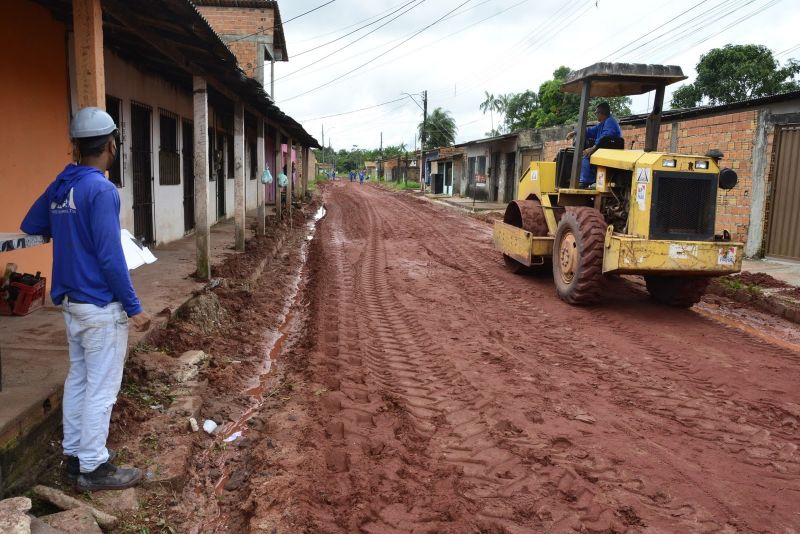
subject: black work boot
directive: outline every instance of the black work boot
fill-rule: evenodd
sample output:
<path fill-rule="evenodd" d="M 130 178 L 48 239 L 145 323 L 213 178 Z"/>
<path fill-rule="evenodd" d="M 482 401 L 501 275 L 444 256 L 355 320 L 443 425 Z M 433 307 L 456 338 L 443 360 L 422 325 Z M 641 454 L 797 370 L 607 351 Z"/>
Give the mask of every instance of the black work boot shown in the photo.
<path fill-rule="evenodd" d="M 93 471 L 89 473 L 81 473 L 77 479 L 76 488 L 79 491 L 118 490 L 125 489 L 137 485 L 142 477 L 142 472 L 137 468 L 123 468 L 117 467 L 107 462 L 102 464 Z"/>
<path fill-rule="evenodd" d="M 74 486 L 80 473 L 79 457 L 75 456 L 66 456 L 65 472 L 64 476 L 66 481 L 70 484 Z M 113 462 L 117 455 L 116 451 L 111 448 L 107 449 L 109 456 L 107 462 Z"/>

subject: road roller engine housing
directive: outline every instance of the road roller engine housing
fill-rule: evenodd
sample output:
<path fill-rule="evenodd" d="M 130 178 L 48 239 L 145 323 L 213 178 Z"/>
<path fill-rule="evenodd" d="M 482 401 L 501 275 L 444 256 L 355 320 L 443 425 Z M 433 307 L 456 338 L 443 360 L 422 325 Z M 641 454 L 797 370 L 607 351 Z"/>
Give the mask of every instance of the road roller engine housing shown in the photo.
<path fill-rule="evenodd" d="M 643 275 L 650 295 L 661 303 L 687 307 L 699 301 L 712 277 L 740 272 L 744 244 L 732 242 L 727 230 L 716 231 L 716 208 L 719 189 L 732 189 L 738 183 L 735 171 L 718 167 L 723 154 L 716 149 L 700 155 L 658 152 L 657 148 L 665 86 L 686 79 L 678 66 L 598 63 L 569 75 L 562 87 L 562 91 L 581 94 L 581 102 L 575 147 L 583 147 L 586 139 L 586 117 L 590 98 L 633 95 L 656 91 L 653 109 L 647 118 L 643 149 L 625 149 L 623 138 L 603 138 L 589 158 L 597 180 L 591 188 L 579 188 L 582 151 L 575 148 L 561 149 L 553 162 L 532 162 L 520 178 L 515 200 L 508 205 L 502 222 L 496 221 L 494 228 L 494 241 L 509 268 L 517 273 L 552 270 L 558 295 L 570 304 L 591 304 L 599 301 L 608 274 Z"/>

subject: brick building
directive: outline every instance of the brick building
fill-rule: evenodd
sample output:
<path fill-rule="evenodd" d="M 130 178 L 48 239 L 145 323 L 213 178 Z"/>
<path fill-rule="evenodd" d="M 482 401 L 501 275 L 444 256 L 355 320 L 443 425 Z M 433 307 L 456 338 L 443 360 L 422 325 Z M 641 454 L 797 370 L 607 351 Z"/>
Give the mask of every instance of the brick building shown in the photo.
<path fill-rule="evenodd" d="M 260 82 L 274 101 L 274 64 L 278 61 L 289 61 L 278 3 L 273 0 L 197 0 L 193 2 L 202 16 L 209 22 L 214 30 L 237 58 L 238 64 L 246 74 Z M 266 73 L 265 62 L 270 63 L 270 70 Z"/>

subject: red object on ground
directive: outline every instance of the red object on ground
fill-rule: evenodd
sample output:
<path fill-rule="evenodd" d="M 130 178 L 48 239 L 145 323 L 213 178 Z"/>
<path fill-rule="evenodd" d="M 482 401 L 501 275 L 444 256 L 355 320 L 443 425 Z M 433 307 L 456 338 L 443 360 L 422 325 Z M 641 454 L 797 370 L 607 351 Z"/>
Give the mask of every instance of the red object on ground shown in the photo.
<path fill-rule="evenodd" d="M 24 316 L 43 306 L 45 302 L 46 288 L 46 278 L 40 278 L 35 285 L 28 285 L 18 282 L 11 282 L 9 286 L 18 289 L 17 299 L 10 303 L 4 299 L 0 297 L 0 315 L 11 316 L 9 315 Z"/>

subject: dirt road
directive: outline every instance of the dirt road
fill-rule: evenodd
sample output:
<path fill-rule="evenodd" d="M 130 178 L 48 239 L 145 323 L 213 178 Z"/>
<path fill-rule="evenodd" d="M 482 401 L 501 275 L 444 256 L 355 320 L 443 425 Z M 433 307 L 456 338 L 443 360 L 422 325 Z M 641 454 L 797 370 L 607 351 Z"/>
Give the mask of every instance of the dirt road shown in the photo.
<path fill-rule="evenodd" d="M 551 278 L 520 277 L 506 271 L 498 254 L 491 249 L 489 225 L 422 200 L 366 185 L 336 183 L 325 189 L 326 214 L 313 241 L 297 316 L 277 365 L 283 369 L 281 400 L 267 405 L 257 421 L 261 432 L 241 450 L 248 475 L 224 513 L 237 514 L 255 532 L 640 532 L 793 532 L 800 528 L 800 431 L 800 352 L 724 324 L 705 314 L 657 306 L 636 286 L 620 280 L 611 283 L 603 306 L 586 309 L 571 307 L 557 300 Z"/>

